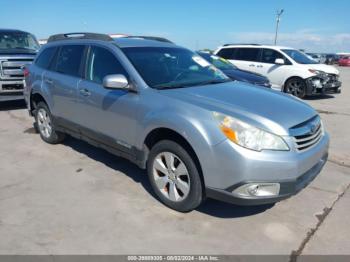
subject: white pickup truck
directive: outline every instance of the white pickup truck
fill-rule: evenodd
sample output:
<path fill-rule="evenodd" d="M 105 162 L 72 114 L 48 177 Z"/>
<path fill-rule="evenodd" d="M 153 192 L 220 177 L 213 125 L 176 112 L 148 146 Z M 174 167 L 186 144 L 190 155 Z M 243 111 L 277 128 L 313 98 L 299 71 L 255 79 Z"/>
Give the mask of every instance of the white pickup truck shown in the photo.
<path fill-rule="evenodd" d="M 23 31 L 4 29 L 0 29 L 0 101 L 5 101 L 23 99 L 24 76 L 23 65 L 32 63 L 40 47 L 35 37 L 31 34 Z"/>

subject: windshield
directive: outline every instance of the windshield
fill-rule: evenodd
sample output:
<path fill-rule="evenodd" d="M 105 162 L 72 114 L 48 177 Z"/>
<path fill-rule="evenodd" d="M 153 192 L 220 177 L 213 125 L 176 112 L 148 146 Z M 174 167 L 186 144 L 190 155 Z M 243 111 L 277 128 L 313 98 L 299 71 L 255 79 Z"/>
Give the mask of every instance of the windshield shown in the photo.
<path fill-rule="evenodd" d="M 238 69 L 234 65 L 225 59 L 215 55 L 204 53 L 199 53 L 200 57 L 201 56 L 210 63 L 214 65 L 217 68 L 221 70 L 227 70 Z"/>
<path fill-rule="evenodd" d="M 151 88 L 161 89 L 186 87 L 198 85 L 212 84 L 230 81 L 223 73 L 198 55 L 186 49 L 180 48 L 150 47 L 130 47 L 128 48 L 123 48 L 124 52 L 144 80 Z"/>
<path fill-rule="evenodd" d="M 297 50 L 293 49 L 283 49 L 282 51 L 288 55 L 290 57 L 296 62 L 300 64 L 317 64 L 317 62 L 309 58 L 303 53 Z"/>
<path fill-rule="evenodd" d="M 0 32 L 0 50 L 17 49 L 21 49 L 37 51 L 40 47 L 38 43 L 35 38 L 31 35 L 27 33 L 19 32 Z"/>

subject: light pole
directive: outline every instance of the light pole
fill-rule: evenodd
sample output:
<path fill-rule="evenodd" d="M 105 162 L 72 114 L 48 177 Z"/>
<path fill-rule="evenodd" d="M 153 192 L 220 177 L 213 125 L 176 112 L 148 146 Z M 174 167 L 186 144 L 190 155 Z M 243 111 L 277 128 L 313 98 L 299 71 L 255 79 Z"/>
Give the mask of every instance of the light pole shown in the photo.
<path fill-rule="evenodd" d="M 280 18 L 284 11 L 284 9 L 280 9 L 282 10 L 278 10 L 277 13 L 276 25 L 276 29 L 275 36 L 274 45 L 278 44 L 277 43 L 278 30 L 279 26 Z"/>

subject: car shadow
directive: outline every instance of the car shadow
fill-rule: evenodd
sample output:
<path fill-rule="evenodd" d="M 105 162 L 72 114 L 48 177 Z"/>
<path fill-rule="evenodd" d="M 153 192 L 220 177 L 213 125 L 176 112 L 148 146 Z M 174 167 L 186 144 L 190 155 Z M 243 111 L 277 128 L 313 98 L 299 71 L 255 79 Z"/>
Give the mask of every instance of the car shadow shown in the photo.
<path fill-rule="evenodd" d="M 84 155 L 109 167 L 126 175 L 131 178 L 136 182 L 141 184 L 144 189 L 156 200 L 160 202 L 159 200 L 153 191 L 147 177 L 146 171 L 139 168 L 134 164 L 123 158 L 114 155 L 102 149 L 93 146 L 83 141 L 68 136 L 63 145 L 67 146 Z M 274 205 L 266 205 L 251 207 L 238 206 L 218 201 L 211 199 L 207 199 L 201 206 L 196 209 L 196 211 L 215 217 L 224 218 L 233 218 L 249 216 L 261 213 L 272 207 Z M 78 169 L 77 172 L 82 171 Z"/>
<path fill-rule="evenodd" d="M 318 95 L 305 97 L 304 100 L 312 101 L 313 100 L 321 100 L 332 99 L 336 97 L 333 95 L 326 94 L 324 95 Z"/>
<path fill-rule="evenodd" d="M 25 101 L 23 100 L 14 100 L 12 101 L 0 101 L 0 111 L 5 111 L 14 110 L 25 109 L 26 107 Z"/>
<path fill-rule="evenodd" d="M 207 199 L 202 205 L 197 208 L 197 211 L 211 216 L 222 218 L 234 218 L 245 217 L 255 215 L 266 211 L 274 206 L 274 204 L 268 204 L 256 206 L 239 206 L 232 204 L 212 199 Z"/>
<path fill-rule="evenodd" d="M 87 156 L 88 157 L 105 165 L 110 168 L 125 174 L 131 178 L 136 182 L 141 184 L 145 189 L 146 191 L 150 193 L 154 196 L 152 190 L 151 186 L 148 182 L 148 178 L 146 174 L 146 171 L 141 169 L 137 166 L 129 161 L 123 158 L 114 155 L 110 153 L 103 149 L 101 149 L 91 145 L 84 141 L 68 136 L 63 143 L 63 145 L 70 147 L 76 151 Z"/>

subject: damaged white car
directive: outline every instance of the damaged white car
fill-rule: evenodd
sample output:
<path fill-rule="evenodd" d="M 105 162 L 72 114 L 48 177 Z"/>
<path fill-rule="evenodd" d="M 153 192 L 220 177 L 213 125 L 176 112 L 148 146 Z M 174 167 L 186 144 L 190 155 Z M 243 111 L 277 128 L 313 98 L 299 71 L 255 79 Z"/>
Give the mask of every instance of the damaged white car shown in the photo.
<path fill-rule="evenodd" d="M 321 64 L 309 58 L 303 53 L 295 49 L 287 47 L 252 44 L 228 44 L 218 48 L 214 53 L 228 60 L 242 70 L 247 70 L 261 74 L 267 77 L 270 81 L 273 88 L 296 96 L 300 98 L 316 94 L 337 93 L 341 93 L 341 83 L 339 80 L 339 71 L 334 67 L 329 65 Z"/>

